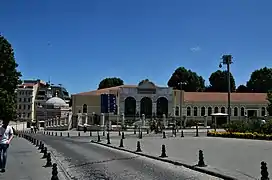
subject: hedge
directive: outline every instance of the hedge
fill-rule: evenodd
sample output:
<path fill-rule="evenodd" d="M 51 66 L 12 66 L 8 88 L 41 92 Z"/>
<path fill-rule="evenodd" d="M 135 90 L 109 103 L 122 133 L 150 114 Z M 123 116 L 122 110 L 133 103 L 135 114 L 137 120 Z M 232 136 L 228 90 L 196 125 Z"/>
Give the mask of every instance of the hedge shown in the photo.
<path fill-rule="evenodd" d="M 261 134 L 256 132 L 252 133 L 248 133 L 232 132 L 220 132 L 212 131 L 208 131 L 207 134 L 207 136 L 212 137 L 219 137 L 232 138 L 249 139 L 266 140 L 272 140 L 272 134 Z"/>

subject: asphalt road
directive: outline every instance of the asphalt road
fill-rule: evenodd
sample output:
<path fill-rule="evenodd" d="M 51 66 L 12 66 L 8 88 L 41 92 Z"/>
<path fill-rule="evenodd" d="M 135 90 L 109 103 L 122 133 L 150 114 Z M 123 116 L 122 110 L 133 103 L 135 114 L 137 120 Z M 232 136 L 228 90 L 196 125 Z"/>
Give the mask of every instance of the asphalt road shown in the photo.
<path fill-rule="evenodd" d="M 64 167 L 75 180 L 121 180 L 133 179 L 140 180 L 166 180 L 170 179 L 173 180 L 178 179 L 176 180 L 198 179 L 205 180 L 218 179 L 213 177 L 190 170 L 186 168 L 172 165 L 158 161 L 146 158 L 128 153 L 122 152 L 97 145 L 84 140 L 79 141 L 80 137 L 64 137 L 48 136 L 40 134 L 35 134 L 36 139 L 42 140 L 52 148 L 56 150 L 61 161 Z"/>

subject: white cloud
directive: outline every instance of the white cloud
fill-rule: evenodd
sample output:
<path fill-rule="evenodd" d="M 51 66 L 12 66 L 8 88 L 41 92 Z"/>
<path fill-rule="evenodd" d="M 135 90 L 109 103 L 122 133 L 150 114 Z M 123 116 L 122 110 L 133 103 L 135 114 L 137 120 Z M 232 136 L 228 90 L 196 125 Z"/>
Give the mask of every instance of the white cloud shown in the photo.
<path fill-rule="evenodd" d="M 191 51 L 194 52 L 200 51 L 202 49 L 198 46 L 190 48 Z"/>

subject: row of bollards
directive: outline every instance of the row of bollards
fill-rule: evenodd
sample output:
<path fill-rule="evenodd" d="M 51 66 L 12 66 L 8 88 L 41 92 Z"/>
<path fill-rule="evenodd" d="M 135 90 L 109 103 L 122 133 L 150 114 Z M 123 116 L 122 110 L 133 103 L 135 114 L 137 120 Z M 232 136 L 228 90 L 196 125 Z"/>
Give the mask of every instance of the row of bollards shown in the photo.
<path fill-rule="evenodd" d="M 261 180 L 269 180 L 269 175 L 267 165 L 266 163 L 262 161 L 261 164 Z M 201 150 L 199 150 L 198 158 L 198 162 L 196 166 L 201 167 L 206 167 L 207 165 L 205 164 L 203 151 Z M 166 153 L 166 146 L 163 144 L 161 147 L 161 155 L 158 157 L 163 158 L 164 158 L 168 157 Z M 141 145 L 140 141 L 137 141 L 136 147 L 136 151 L 134 152 L 142 152 Z M 119 146 L 120 148 L 124 148 L 124 142 L 122 137 L 120 140 L 120 144 Z"/>
<path fill-rule="evenodd" d="M 43 154 L 42 159 L 46 159 L 46 163 L 44 167 L 52 167 L 52 175 L 51 180 L 59 180 L 58 175 L 58 171 L 57 164 L 55 163 L 52 164 L 51 155 L 51 153 L 49 153 L 47 148 L 42 141 L 38 140 L 27 134 L 21 133 L 19 133 L 18 136 L 24 138 L 29 141 L 35 146 L 39 148 L 37 149 L 41 151 L 39 152 Z"/>

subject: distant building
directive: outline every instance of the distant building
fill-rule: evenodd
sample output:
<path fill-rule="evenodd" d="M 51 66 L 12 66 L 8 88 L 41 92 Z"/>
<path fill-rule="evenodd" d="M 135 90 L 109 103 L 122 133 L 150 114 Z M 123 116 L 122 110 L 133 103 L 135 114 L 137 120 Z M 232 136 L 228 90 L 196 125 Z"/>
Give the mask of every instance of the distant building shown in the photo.
<path fill-rule="evenodd" d="M 104 106 L 101 96 L 103 94 L 114 94 L 116 97 L 116 115 L 112 114 L 112 123 L 115 124 L 114 121 L 118 121 L 119 117 L 124 116 L 126 120 L 130 120 L 135 121 L 136 117 L 141 117 L 143 113 L 147 119 L 165 116 L 169 121 L 174 118 L 181 122 L 181 121 L 186 123 L 192 120 L 203 121 L 207 121 L 210 125 L 212 121 L 212 113 L 220 113 L 227 114 L 227 93 L 213 92 L 186 92 L 178 90 L 174 90 L 169 87 L 161 87 L 157 86 L 151 82 L 145 82 L 138 85 L 125 85 L 103 89 L 80 93 L 72 95 L 72 112 L 74 117 L 77 121 L 81 121 L 78 117 L 85 119 L 90 119 L 92 124 L 94 114 L 101 115 Z M 231 93 L 231 120 L 241 120 L 253 117 L 267 118 L 268 114 L 266 108 L 268 103 L 266 97 L 267 97 L 266 93 Z M 226 115 L 225 117 L 220 117 L 220 122 L 225 123 L 227 119 Z"/>
<path fill-rule="evenodd" d="M 39 126 L 44 127 L 44 123 L 47 118 L 48 115 L 46 103 L 49 99 L 54 97 L 57 96 L 64 102 L 68 105 L 70 101 L 69 93 L 68 92 L 64 87 L 58 86 L 51 86 L 51 84 L 50 84 L 38 79 L 39 80 L 24 80 L 21 82 L 23 83 L 18 86 L 17 93 L 17 116 L 18 120 L 23 121 L 27 121 L 27 127 L 34 126 Z"/>

